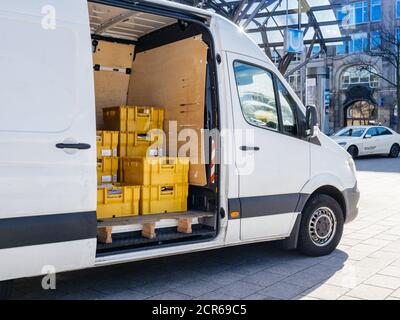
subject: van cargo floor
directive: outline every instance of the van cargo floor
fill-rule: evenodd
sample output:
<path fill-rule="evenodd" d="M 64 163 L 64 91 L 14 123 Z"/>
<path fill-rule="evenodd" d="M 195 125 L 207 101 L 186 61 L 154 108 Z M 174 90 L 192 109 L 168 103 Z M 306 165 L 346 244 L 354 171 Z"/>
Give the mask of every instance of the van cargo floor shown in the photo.
<path fill-rule="evenodd" d="M 128 232 L 113 234 L 113 242 L 108 244 L 97 242 L 97 256 L 108 254 L 111 252 L 116 251 L 137 249 L 145 247 L 159 246 L 182 242 L 183 241 L 191 241 L 202 240 L 214 237 L 216 232 L 210 227 L 203 225 L 197 224 L 193 226 L 192 233 L 188 234 L 178 232 L 176 227 L 157 229 L 157 236 L 153 239 L 146 238 L 142 236 L 140 231 L 132 232 Z"/>

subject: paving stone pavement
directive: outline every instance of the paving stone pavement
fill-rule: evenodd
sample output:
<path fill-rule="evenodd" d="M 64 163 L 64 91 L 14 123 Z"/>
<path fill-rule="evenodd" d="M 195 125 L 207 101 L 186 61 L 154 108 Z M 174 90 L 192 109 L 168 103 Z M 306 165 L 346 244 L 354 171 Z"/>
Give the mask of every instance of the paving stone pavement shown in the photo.
<path fill-rule="evenodd" d="M 337 250 L 328 256 L 316 258 L 305 257 L 295 252 L 283 252 L 272 243 L 266 243 L 234 247 L 211 251 L 138 262 L 115 266 L 67 273 L 57 275 L 57 290 L 47 291 L 41 289 L 41 278 L 16 280 L 14 299 L 151 299 L 155 300 L 170 299 L 212 299 L 219 300 L 242 299 L 295 299 L 304 300 L 327 299 L 395 299 L 400 300 L 400 159 L 390 159 L 382 157 L 376 157 L 357 160 L 359 187 L 361 191 L 360 212 L 358 219 L 352 223 L 345 226 L 344 237 Z"/>

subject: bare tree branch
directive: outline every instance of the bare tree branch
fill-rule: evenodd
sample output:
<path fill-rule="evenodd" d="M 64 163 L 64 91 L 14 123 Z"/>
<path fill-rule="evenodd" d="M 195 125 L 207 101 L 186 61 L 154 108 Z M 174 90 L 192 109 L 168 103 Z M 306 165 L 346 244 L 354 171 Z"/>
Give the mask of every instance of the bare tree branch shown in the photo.
<path fill-rule="evenodd" d="M 366 71 L 373 75 L 374 75 L 385 81 L 391 85 L 392 86 L 397 87 L 397 83 L 395 83 L 388 79 L 382 75 L 373 71 L 370 67 L 370 65 L 363 65 L 358 68 L 361 71 Z"/>

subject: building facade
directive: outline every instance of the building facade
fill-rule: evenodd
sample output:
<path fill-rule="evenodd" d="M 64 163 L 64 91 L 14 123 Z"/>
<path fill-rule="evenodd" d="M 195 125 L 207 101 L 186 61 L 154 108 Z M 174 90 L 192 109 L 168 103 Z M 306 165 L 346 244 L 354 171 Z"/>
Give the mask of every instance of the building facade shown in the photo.
<path fill-rule="evenodd" d="M 307 104 L 316 104 L 320 112 L 322 130 L 328 133 L 349 125 L 363 125 L 375 123 L 395 128 L 398 120 L 396 106 L 396 88 L 393 84 L 396 80 L 397 69 L 386 58 L 381 56 L 382 50 L 396 50 L 395 46 L 389 48 L 385 40 L 390 35 L 400 34 L 400 0 L 330 0 L 340 26 L 344 41 L 328 47 L 327 54 L 322 54 L 307 65 L 306 71 L 307 85 L 306 93 L 301 92 L 303 85 L 301 70 L 288 77 L 289 82 L 295 90 Z M 290 67 L 294 67 L 300 63 L 295 61 Z M 315 46 L 314 51 L 318 53 L 319 47 Z"/>

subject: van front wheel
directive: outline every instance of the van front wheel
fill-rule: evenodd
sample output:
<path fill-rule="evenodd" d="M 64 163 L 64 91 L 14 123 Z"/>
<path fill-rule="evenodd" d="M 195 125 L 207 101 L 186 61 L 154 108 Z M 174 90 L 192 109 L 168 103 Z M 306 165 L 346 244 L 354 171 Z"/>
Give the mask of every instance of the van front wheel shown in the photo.
<path fill-rule="evenodd" d="M 319 194 L 312 197 L 307 203 L 303 211 L 298 241 L 298 250 L 304 254 L 311 256 L 323 256 L 329 254 L 335 250 L 341 239 L 343 231 L 344 219 L 343 211 L 337 201 L 331 197 L 326 195 Z"/>
<path fill-rule="evenodd" d="M 10 298 L 12 293 L 13 283 L 12 279 L 8 281 L 4 281 L 0 282 L 0 300 L 6 300 Z"/>

